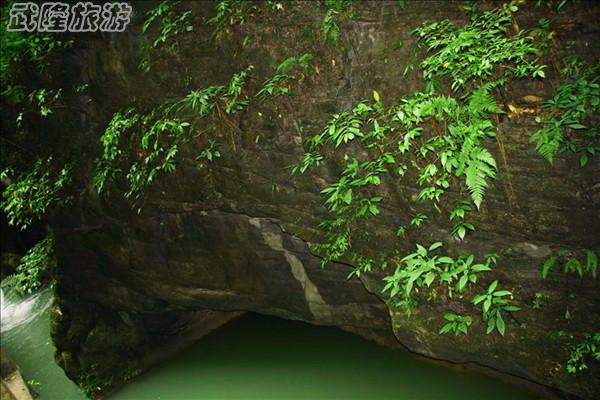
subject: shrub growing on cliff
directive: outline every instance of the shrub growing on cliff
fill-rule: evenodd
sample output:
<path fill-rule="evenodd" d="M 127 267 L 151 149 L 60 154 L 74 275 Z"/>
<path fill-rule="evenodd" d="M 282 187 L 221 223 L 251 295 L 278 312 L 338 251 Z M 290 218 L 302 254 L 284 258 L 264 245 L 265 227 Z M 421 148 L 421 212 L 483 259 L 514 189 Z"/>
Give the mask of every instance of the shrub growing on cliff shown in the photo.
<path fill-rule="evenodd" d="M 512 78 L 544 78 L 544 66 L 537 63 L 538 49 L 526 31 L 511 32 L 516 1 L 502 7 L 484 12 L 473 9 L 471 21 L 460 27 L 448 21 L 425 23 L 414 31 L 430 53 L 420 65 L 428 82 L 424 91 L 405 96 L 391 106 L 385 107 L 378 92 L 374 91 L 375 103 L 360 100 L 352 108 L 335 113 L 320 132 L 306 139 L 305 156 L 300 162 L 291 166 L 292 173 L 305 172 L 336 154 L 343 156 L 340 177 L 323 188 L 324 204 L 331 216 L 319 225 L 326 233 L 326 241 L 312 247 L 323 257 L 323 265 L 332 260 L 347 260 L 365 268 L 366 273 L 377 263 L 383 268 L 395 266 L 395 272 L 385 277 L 384 291 L 389 292 L 391 303 L 410 309 L 415 303 L 417 289 L 424 290 L 438 280 L 451 297 L 453 292 L 463 292 L 469 284 L 477 284 L 477 272 L 490 271 L 492 257 L 484 264 L 474 264 L 475 255 L 452 258 L 446 255 L 430 256 L 426 246 L 417 243 L 418 251 L 401 258 L 399 245 L 380 254 L 380 262 L 354 250 L 355 242 L 372 240 L 375 233 L 369 231 L 368 218 L 394 218 L 383 214 L 385 199 L 378 188 L 384 179 L 409 179 L 413 170 L 420 190 L 414 197 L 415 208 L 412 220 L 400 217 L 396 223 L 402 227 L 398 234 L 403 238 L 421 226 L 428 217 L 429 210 L 418 209 L 422 203 L 430 202 L 434 209 L 443 214 L 442 200 L 451 187 L 461 185 L 470 196 L 469 201 L 457 199 L 458 205 L 450 213 L 451 231 L 455 238 L 463 240 L 476 226 L 465 218 L 468 213 L 481 208 L 491 180 L 495 179 L 498 171 L 496 160 L 487 146 L 490 138 L 496 138 L 504 163 L 507 163 L 501 138 L 497 137 L 496 122 L 503 111 L 494 94 Z M 482 304 L 484 321 L 488 324 L 488 334 L 497 329 L 504 336 L 505 330 L 504 314 L 518 310 L 504 299 L 508 292 L 492 288 L 476 298 L 476 305 Z M 453 90 L 453 95 L 443 94 L 446 83 Z M 434 300 L 438 293 L 433 287 L 428 298 Z M 351 276 L 361 276 L 359 268 L 352 271 Z"/>
<path fill-rule="evenodd" d="M 593 115 L 600 113 L 600 89 L 598 73 L 600 65 L 592 67 L 579 60 L 569 59 L 561 72 L 564 81 L 560 85 L 554 98 L 544 103 L 545 114 L 536 118 L 537 122 L 543 124 L 542 128 L 532 133 L 531 139 L 540 155 L 552 164 L 556 155 L 567 151 L 580 155 L 580 166 L 585 166 L 588 162 L 588 157 L 600 151 L 600 125 L 592 120 Z"/>
<path fill-rule="evenodd" d="M 35 245 L 21 258 L 20 264 L 17 267 L 15 273 L 10 275 L 2 281 L 2 286 L 10 291 L 20 296 L 33 293 L 42 286 L 42 275 L 54 262 L 53 247 L 54 249 L 54 241 L 52 236 L 49 236 Z"/>
<path fill-rule="evenodd" d="M 578 343 L 570 345 L 570 351 L 566 366 L 566 370 L 571 374 L 575 374 L 588 368 L 587 362 L 591 359 L 593 360 L 600 361 L 600 332 L 588 336 L 585 339 Z"/>
<path fill-rule="evenodd" d="M 439 334 L 443 334 L 451 332 L 457 337 L 461 332 L 466 335 L 468 333 L 468 329 L 472 323 L 472 318 L 469 316 L 462 316 L 452 313 L 448 313 L 444 315 L 444 319 L 448 322 L 440 329 Z"/>
<path fill-rule="evenodd" d="M 256 10 L 257 6 L 252 2 L 241 0 L 220 0 L 215 3 L 216 14 L 206 22 L 209 25 L 214 26 L 213 38 L 219 39 L 226 34 L 229 27 L 235 25 L 242 25 L 246 22 L 247 14 Z"/>
<path fill-rule="evenodd" d="M 110 183 L 124 174 L 129 187 L 124 196 L 138 205 L 138 210 L 146 189 L 163 173 L 171 173 L 175 171 L 177 158 L 183 145 L 189 142 L 194 136 L 202 132 L 200 124 L 215 110 L 222 110 L 227 114 L 233 114 L 243 111 L 248 105 L 248 97 L 242 93 L 249 75 L 253 70 L 253 66 L 249 66 L 233 76 L 228 86 L 216 85 L 192 91 L 185 96 L 174 101 L 165 102 L 144 114 L 133 107 L 115 114 L 100 139 L 103 147 L 102 156 L 96 160 L 95 186 L 99 194 L 106 192 Z"/>
<path fill-rule="evenodd" d="M 31 67 L 40 72 L 45 70 L 50 63 L 50 56 L 58 49 L 72 46 L 73 40 L 65 40 L 51 33 L 12 31 L 7 31 L 7 24 L 10 19 L 8 13 L 15 1 L 10 0 L 3 3 L 0 9 L 2 23 L 0 27 L 0 46 L 2 50 L 0 54 L 0 85 L 2 89 L 1 95 L 17 102 L 24 100 L 27 96 L 25 87 L 20 82 L 24 77 L 24 72 Z"/>
<path fill-rule="evenodd" d="M 513 36 L 509 36 L 509 28 L 512 23 L 512 14 L 519 9 L 514 1 L 499 8 L 479 14 L 474 14 L 470 23 L 462 27 L 458 27 L 448 20 L 424 24 L 414 31 L 433 54 L 421 62 L 426 78 L 449 76 L 452 82 L 452 89 L 457 90 L 466 86 L 472 86 L 483 79 L 492 78 L 495 67 L 500 68 L 505 77 L 509 75 L 521 78 L 528 77 L 544 77 L 544 66 L 538 65 L 534 57 L 537 51 L 526 31 L 522 31 Z"/>
<path fill-rule="evenodd" d="M 164 54 L 172 56 L 176 54 L 179 48 L 179 44 L 182 34 L 193 31 L 193 27 L 190 22 L 191 11 L 180 12 L 175 11 L 175 7 L 181 1 L 173 1 L 165 0 L 147 13 L 147 17 L 142 27 L 142 33 L 149 34 L 152 28 L 155 28 L 155 32 L 149 43 L 142 47 L 143 55 L 142 60 L 138 67 L 146 73 L 150 70 L 155 59 Z"/>
<path fill-rule="evenodd" d="M 498 286 L 498 281 L 496 280 L 492 282 L 484 293 L 476 295 L 472 300 L 473 305 L 477 305 L 481 304 L 483 320 L 488 322 L 486 332 L 488 334 L 492 333 L 496 328 L 503 337 L 505 333 L 505 322 L 503 317 L 503 313 L 510 313 L 521 310 L 516 306 L 510 305 L 506 297 L 512 298 L 512 293 L 507 290 L 495 290 Z"/>
<path fill-rule="evenodd" d="M 262 87 L 256 95 L 262 103 L 263 102 L 270 98 L 274 99 L 282 95 L 290 95 L 291 91 L 289 86 L 291 81 L 297 79 L 297 75 L 292 75 L 293 69 L 301 70 L 300 80 L 304 79 L 308 73 L 308 68 L 313 55 L 309 53 L 306 53 L 299 57 L 292 56 L 287 58 L 280 63 L 276 69 L 274 75 L 263 83 Z"/>
<path fill-rule="evenodd" d="M 351 12 L 352 8 L 352 0 L 325 0 L 326 12 L 322 22 L 321 28 L 324 40 L 337 46 L 339 42 L 340 29 L 338 17 L 342 14 Z"/>
<path fill-rule="evenodd" d="M 565 274 L 578 274 L 582 279 L 585 274 L 589 274 L 595 279 L 597 275 L 598 265 L 598 258 L 597 254 L 594 250 L 588 249 L 581 251 L 576 251 L 567 249 L 563 249 L 558 251 L 547 259 L 542 266 L 542 277 L 547 278 L 551 271 L 558 265 Z"/>
<path fill-rule="evenodd" d="M 71 168 L 68 164 L 55 173 L 52 165 L 52 158 L 37 160 L 30 171 L 19 175 L 13 181 L 2 193 L 3 200 L 0 205 L 7 216 L 9 224 L 24 229 L 40 218 L 54 206 L 61 206 L 69 203 L 69 198 L 63 195 L 63 191 L 71 182 Z M 11 175 L 11 171 L 3 171 L 4 176 Z"/>

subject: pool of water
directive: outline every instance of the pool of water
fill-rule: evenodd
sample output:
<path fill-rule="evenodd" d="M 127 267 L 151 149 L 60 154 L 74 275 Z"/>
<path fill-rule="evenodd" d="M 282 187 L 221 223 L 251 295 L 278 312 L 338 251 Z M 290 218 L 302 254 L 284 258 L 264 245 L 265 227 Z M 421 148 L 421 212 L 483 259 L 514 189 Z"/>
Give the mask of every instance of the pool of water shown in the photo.
<path fill-rule="evenodd" d="M 256 315 L 250 315 L 233 321 L 200 341 L 181 354 L 153 369 L 109 397 L 113 400 L 237 399 L 241 400 L 260 399 L 381 399 L 414 400 L 495 399 L 528 400 L 537 398 L 523 389 L 479 374 L 458 372 L 417 358 L 409 353 L 390 350 L 335 328 L 316 327 L 303 323 Z M 3 311 L 2 349 L 20 366 L 25 378 L 39 381 L 40 400 L 71 399 L 76 400 L 85 398 L 53 361 L 48 329 L 48 309 L 51 299 L 50 292 L 41 292 L 29 306 L 28 318 L 6 330 Z"/>
<path fill-rule="evenodd" d="M 52 302 L 52 292 L 48 289 L 20 301 L 5 299 L 4 294 L 0 291 L 1 307 L 1 325 L 0 346 L 5 354 L 20 367 L 22 375 L 26 381 L 36 381 L 34 386 L 39 395 L 39 400 L 83 400 L 87 398 L 73 382 L 68 379 L 61 368 L 54 361 L 54 348 L 50 338 L 49 325 L 49 308 Z"/>

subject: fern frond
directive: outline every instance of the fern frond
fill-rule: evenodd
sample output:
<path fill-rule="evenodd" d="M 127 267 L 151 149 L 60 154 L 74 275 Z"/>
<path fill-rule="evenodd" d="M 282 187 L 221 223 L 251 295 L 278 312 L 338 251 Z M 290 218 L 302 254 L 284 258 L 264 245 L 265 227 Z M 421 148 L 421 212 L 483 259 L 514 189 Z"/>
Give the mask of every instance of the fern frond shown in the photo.
<path fill-rule="evenodd" d="M 7 276 L 1 281 L 0 287 L 11 290 L 15 287 L 16 287 L 19 281 L 18 277 L 16 274 L 12 274 Z"/>
<path fill-rule="evenodd" d="M 480 115 L 487 113 L 499 113 L 501 110 L 492 94 L 490 93 L 493 88 L 503 84 L 506 80 L 500 79 L 495 81 L 489 82 L 476 89 L 469 97 L 468 110 L 471 114 Z"/>
<path fill-rule="evenodd" d="M 449 115 L 455 114 L 458 107 L 458 105 L 455 99 L 451 97 L 447 96 L 439 96 L 427 101 L 423 102 L 423 106 L 421 112 L 423 116 L 435 116 L 438 120 L 442 120 L 444 118 L 444 114 Z"/>
<path fill-rule="evenodd" d="M 465 170 L 466 184 L 472 199 L 477 208 L 479 209 L 483 199 L 483 197 L 488 186 L 486 179 L 489 178 L 495 178 L 497 169 L 496 163 L 493 157 L 485 148 L 477 147 L 471 153 L 471 157 Z"/>
<path fill-rule="evenodd" d="M 493 175 L 489 175 L 493 178 L 495 178 L 495 172 L 497 168 L 497 166 L 495 160 L 491 154 L 487 149 L 483 148 L 479 148 L 476 154 L 476 156 L 478 160 L 483 162 L 493 170 Z"/>
<path fill-rule="evenodd" d="M 14 273 L 5 277 L 2 281 L 0 285 L 4 291 L 7 297 L 14 297 L 21 298 L 25 294 L 22 285 L 23 278 L 22 274 Z"/>
<path fill-rule="evenodd" d="M 559 126 L 548 126 L 536 131 L 531 135 L 530 142 L 535 142 L 535 147 L 539 154 L 551 164 L 553 163 L 553 158 L 560 150 L 563 140 L 563 136 Z"/>

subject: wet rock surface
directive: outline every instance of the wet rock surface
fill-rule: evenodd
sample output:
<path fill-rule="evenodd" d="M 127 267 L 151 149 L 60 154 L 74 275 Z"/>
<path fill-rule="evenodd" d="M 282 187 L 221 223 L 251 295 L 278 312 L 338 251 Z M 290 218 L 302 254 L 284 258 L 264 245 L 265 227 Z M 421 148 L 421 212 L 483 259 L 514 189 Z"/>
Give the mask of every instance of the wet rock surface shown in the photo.
<path fill-rule="evenodd" d="M 1 394 L 0 396 L 1 400 L 33 400 L 28 387 L 24 380 L 18 367 L 2 353 L 0 353 L 1 375 L 1 380 L 0 382 L 1 386 L 0 390 Z"/>
<path fill-rule="evenodd" d="M 590 399 L 598 395 L 598 369 L 596 365 L 574 378 L 563 373 L 568 351 L 556 332 L 589 333 L 600 326 L 599 281 L 560 278 L 557 282 L 542 279 L 539 266 L 552 250 L 569 246 L 600 248 L 600 164 L 595 156 L 583 170 L 575 157 L 562 157 L 551 167 L 538 155 L 528 140 L 536 125 L 528 117 L 504 118 L 497 127 L 501 141 L 487 145 L 499 162 L 499 174 L 488 191 L 481 211 L 473 216 L 477 231 L 461 243 L 451 239 L 446 217 L 432 217 L 417 236 L 407 235 L 403 249 L 409 253 L 417 242 L 445 241 L 451 254 L 503 253 L 489 280 L 499 279 L 524 308 L 508 324 L 506 337 L 486 336 L 477 311 L 464 302 L 424 301 L 411 318 L 387 304 L 381 289 L 382 270 L 346 280 L 352 266 L 333 262 L 324 269 L 308 245 L 324 239 L 317 226 L 326 214 L 319 191 L 338 178 L 341 166 L 334 160 L 327 161 L 307 175 L 291 178 L 287 166 L 302 159 L 305 136 L 319 131 L 331 114 L 348 108 L 377 89 L 385 102 L 423 87 L 419 74 L 401 76 L 415 41 L 410 32 L 423 21 L 446 18 L 467 21 L 457 2 L 410 4 L 402 11 L 395 2 L 357 2 L 358 16 L 342 24 L 342 46 L 338 49 L 326 46 L 314 36 L 325 10 L 302 3 L 286 3 L 283 15 L 250 18 L 243 33 L 235 30 L 215 45 L 209 28 L 199 23 L 214 13 L 212 4 L 190 3 L 197 26 L 177 58 L 161 60 L 150 74 L 144 75 L 137 69 L 143 4 L 133 3 L 139 14 L 126 33 L 92 38 L 77 46 L 72 56 L 78 72 L 68 79 L 90 82 L 90 98 L 76 100 L 87 111 L 74 120 L 69 139 L 80 144 L 86 160 L 75 178 L 82 183 L 73 207 L 53 220 L 58 262 L 53 337 L 57 347 L 57 359 L 70 377 L 81 384 L 117 385 L 144 366 L 144 353 L 162 347 L 194 321 L 227 320 L 230 312 L 249 311 L 318 324 L 339 326 L 393 347 L 404 346 L 418 353 L 445 360 L 480 364 Z M 253 63 L 256 73 L 249 86 L 258 90 L 279 60 L 311 51 L 320 72 L 292 88 L 293 96 L 264 104 L 230 120 L 228 129 L 217 132 L 224 156 L 201 171 L 193 160 L 206 142 L 202 137 L 187 144 L 175 173 L 161 177 L 151 188 L 140 215 L 122 197 L 125 187 L 113 187 L 108 197 L 99 197 L 90 184 L 94 160 L 99 154 L 98 138 L 113 114 L 135 100 L 153 104 L 185 94 L 189 89 L 227 82 L 232 74 Z M 419 189 L 390 179 L 381 183 L 385 198 L 381 217 L 370 226 L 371 237 L 362 244 L 365 254 L 393 247 L 397 225 L 408 225 L 415 210 L 411 201 Z M 570 51 L 589 61 L 598 60 L 597 43 L 600 6 L 587 2 L 557 17 L 557 36 L 561 42 L 574 41 Z M 437 334 L 447 311 L 473 315 L 475 323 L 468 336 L 441 336 Z M 513 82 L 503 102 L 532 94 L 549 99 L 553 94 L 550 82 Z M 545 13 L 529 4 L 518 15 L 520 26 L 532 26 Z M 579 293 L 569 304 L 571 319 L 565 320 L 565 286 Z M 540 310 L 530 304 L 538 291 L 550 299 Z M 253 38 L 246 48 L 239 46 L 245 34 Z"/>

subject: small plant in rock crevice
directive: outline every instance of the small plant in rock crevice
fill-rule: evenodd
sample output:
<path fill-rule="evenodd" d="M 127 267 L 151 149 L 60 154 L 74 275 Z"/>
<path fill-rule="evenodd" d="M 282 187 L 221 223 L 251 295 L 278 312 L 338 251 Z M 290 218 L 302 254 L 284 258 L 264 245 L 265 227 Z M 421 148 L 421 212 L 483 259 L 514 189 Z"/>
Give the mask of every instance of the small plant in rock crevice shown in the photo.
<path fill-rule="evenodd" d="M 452 332 L 456 337 L 461 333 L 466 335 L 468 332 L 468 330 L 472 323 L 472 318 L 469 316 L 463 316 L 452 313 L 448 313 L 444 315 L 444 319 L 448 322 L 440 329 L 439 334 L 444 334 Z"/>
<path fill-rule="evenodd" d="M 541 273 L 543 278 L 547 278 L 552 271 L 557 266 L 566 274 L 577 274 L 581 278 L 583 278 L 585 274 L 589 274 L 595 279 L 597 275 L 598 265 L 598 254 L 593 250 L 589 249 L 579 252 L 568 249 L 562 249 L 549 257 L 543 264 Z M 580 261 L 581 259 L 585 261 Z"/>
<path fill-rule="evenodd" d="M 352 12 L 352 0 L 325 0 L 326 12 L 321 25 L 321 30 L 325 41 L 330 43 L 336 46 L 339 45 L 340 29 L 339 15 L 346 14 Z"/>
<path fill-rule="evenodd" d="M 2 282 L 2 287 L 7 288 L 9 292 L 15 293 L 21 297 L 25 295 L 33 293 L 42 286 L 42 276 L 52 265 L 55 262 L 53 253 L 54 243 L 53 235 L 48 237 L 34 245 L 22 258 L 14 273 L 5 278 Z"/>
<path fill-rule="evenodd" d="M 147 34 L 155 30 L 152 40 L 142 48 L 143 56 L 139 66 L 142 71 L 149 72 L 155 60 L 164 55 L 172 56 L 177 54 L 179 49 L 179 41 L 184 33 L 193 31 L 193 26 L 190 21 L 191 17 L 191 11 L 177 12 L 174 8 L 181 2 L 164 0 L 157 6 L 149 11 L 142 27 L 142 33 Z"/>
<path fill-rule="evenodd" d="M 245 110 L 248 105 L 248 98 L 242 92 L 249 75 L 253 70 L 253 66 L 249 66 L 233 76 L 228 86 L 211 86 L 193 91 L 178 100 L 167 102 L 144 114 L 133 108 L 114 114 L 112 119 L 101 138 L 103 146 L 103 154 L 96 162 L 95 186 L 99 193 L 107 192 L 109 183 L 124 174 L 129 186 L 125 196 L 138 204 L 138 212 L 147 186 L 150 186 L 161 173 L 173 173 L 176 168 L 176 160 L 182 146 L 188 142 L 197 134 L 195 130 L 212 112 L 221 110 L 226 114 L 234 114 Z M 126 144 L 136 149 L 137 158 L 130 159 L 125 149 Z M 209 158 L 203 150 L 204 158 L 209 161 L 216 157 Z M 129 164 L 128 170 L 123 169 L 124 164 Z M 214 147 L 211 155 L 216 155 Z"/>
<path fill-rule="evenodd" d="M 536 49 L 526 31 L 522 31 L 512 36 L 508 35 L 512 22 L 512 14 L 518 10 L 515 0 L 499 8 L 481 13 L 474 13 L 469 24 L 459 28 L 448 20 L 424 24 L 415 30 L 421 41 L 433 54 L 420 63 L 427 79 L 448 76 L 452 82 L 452 89 L 457 90 L 493 77 L 495 67 L 500 68 L 504 77 L 513 76 L 518 78 L 535 77 L 544 77 L 544 65 L 538 65 L 535 59 Z"/>
<path fill-rule="evenodd" d="M 554 98 L 545 102 L 543 106 L 545 111 L 543 115 L 536 117 L 536 121 L 544 126 L 532 133 L 531 142 L 535 143 L 536 149 L 542 157 L 552 164 L 557 154 L 567 152 L 578 154 L 580 166 L 583 167 L 588 163 L 589 157 L 600 151 L 600 126 L 593 116 L 600 114 L 600 95 L 599 76 L 600 64 L 592 67 L 579 60 L 571 58 L 566 60 L 566 65 L 561 71 L 563 81 L 560 85 Z"/>
<path fill-rule="evenodd" d="M 485 292 L 477 295 L 472 300 L 472 302 L 475 306 L 481 304 L 483 320 L 487 322 L 487 326 L 486 333 L 489 334 L 496 330 L 504 337 L 505 332 L 505 322 L 503 317 L 503 313 L 510 313 L 521 310 L 520 308 L 510 304 L 506 297 L 512 298 L 512 293 L 507 290 L 495 290 L 498 286 L 498 281 L 496 280 L 491 283 Z"/>
<path fill-rule="evenodd" d="M 3 191 L 0 206 L 7 216 L 9 224 L 16 226 L 23 230 L 44 216 L 50 209 L 67 205 L 71 198 L 64 196 L 64 190 L 71 184 L 71 165 L 66 165 L 57 171 L 51 156 L 47 159 L 41 159 L 37 160 L 30 171 L 14 176 L 14 172 L 10 169 L 2 172 L 2 177 L 10 177 L 12 181 Z"/>
<path fill-rule="evenodd" d="M 579 342 L 569 344 L 569 356 L 565 368 L 569 374 L 576 374 L 588 368 L 588 362 L 593 361 L 600 362 L 600 332 L 589 335 Z"/>
<path fill-rule="evenodd" d="M 236 25 L 241 25 L 245 24 L 248 14 L 256 10 L 257 6 L 253 2 L 241 0 L 220 0 L 215 3 L 216 14 L 207 21 L 207 25 L 214 26 L 213 38 L 218 40 L 225 35 L 230 27 Z"/>
<path fill-rule="evenodd" d="M 261 102 L 265 102 L 268 98 L 274 99 L 283 95 L 291 95 L 291 90 L 290 85 L 291 81 L 298 79 L 301 81 L 308 75 L 308 68 L 313 56 L 309 53 L 306 53 L 299 57 L 291 56 L 282 61 L 277 67 L 274 75 L 263 83 L 262 87 L 256 95 Z M 295 75 L 291 75 L 293 70 L 298 70 L 301 74 L 299 78 Z"/>

